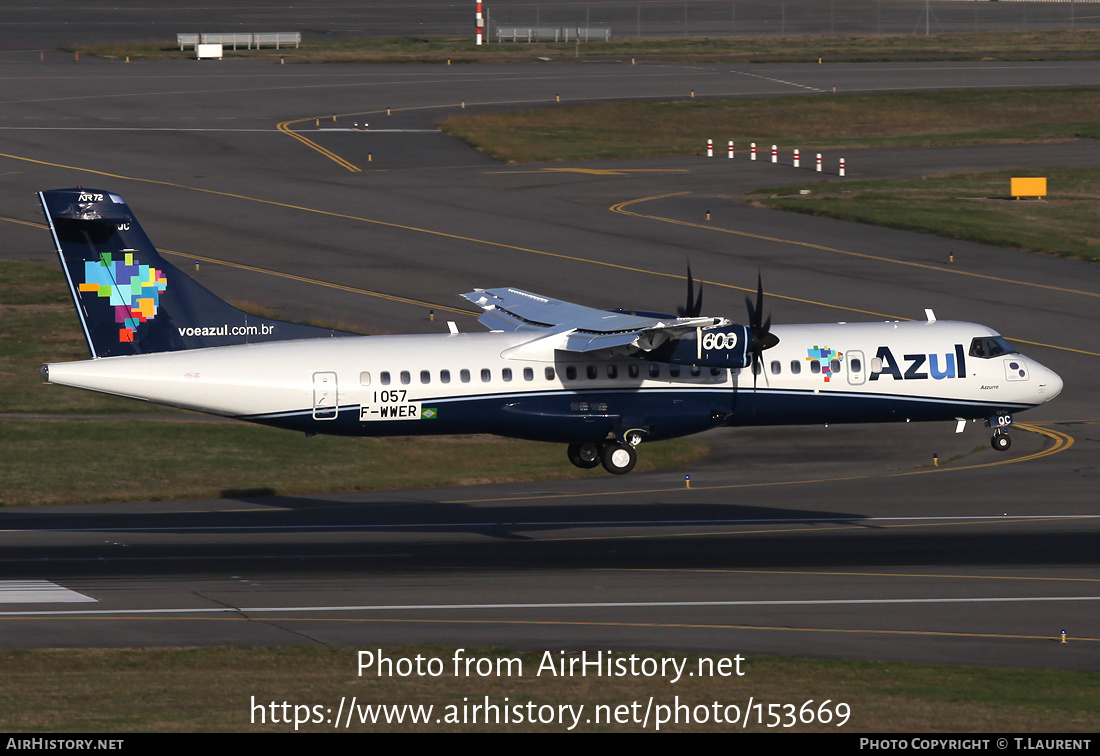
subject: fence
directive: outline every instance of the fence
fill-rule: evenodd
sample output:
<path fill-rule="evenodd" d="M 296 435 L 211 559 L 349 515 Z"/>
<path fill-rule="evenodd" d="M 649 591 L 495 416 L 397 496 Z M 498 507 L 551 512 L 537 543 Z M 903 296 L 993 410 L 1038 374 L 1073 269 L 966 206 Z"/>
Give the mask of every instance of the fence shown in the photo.
<path fill-rule="evenodd" d="M 570 42 L 609 41 L 611 37 L 611 29 L 604 27 L 515 27 L 497 26 L 494 30 L 497 42 Z"/>
<path fill-rule="evenodd" d="M 668 37 L 845 34 L 916 34 L 950 32 L 1100 29 L 1100 0 L 693 0 L 689 2 L 630 2 L 515 4 L 486 1 L 489 38 L 511 42 L 517 35 L 496 33 L 532 30 L 607 28 L 609 37 Z"/>
<path fill-rule="evenodd" d="M 185 33 L 177 34 L 177 43 L 182 51 L 187 46 L 194 46 L 198 44 L 221 44 L 225 48 L 236 50 L 240 47 L 246 49 L 260 48 L 266 46 L 278 49 L 282 46 L 288 47 L 292 45 L 297 48 L 301 41 L 301 32 L 268 32 L 264 33 Z"/>

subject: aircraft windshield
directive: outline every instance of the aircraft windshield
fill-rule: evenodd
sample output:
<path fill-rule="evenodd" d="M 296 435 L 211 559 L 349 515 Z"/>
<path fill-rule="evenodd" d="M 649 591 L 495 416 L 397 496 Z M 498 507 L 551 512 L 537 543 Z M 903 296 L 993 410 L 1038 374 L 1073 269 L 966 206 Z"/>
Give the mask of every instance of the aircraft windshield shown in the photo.
<path fill-rule="evenodd" d="M 985 359 L 996 357 L 1002 355 L 1015 353 L 1016 349 L 1009 344 L 1002 336 L 996 336 L 992 337 L 982 337 L 974 338 L 970 346 L 969 356 Z"/>

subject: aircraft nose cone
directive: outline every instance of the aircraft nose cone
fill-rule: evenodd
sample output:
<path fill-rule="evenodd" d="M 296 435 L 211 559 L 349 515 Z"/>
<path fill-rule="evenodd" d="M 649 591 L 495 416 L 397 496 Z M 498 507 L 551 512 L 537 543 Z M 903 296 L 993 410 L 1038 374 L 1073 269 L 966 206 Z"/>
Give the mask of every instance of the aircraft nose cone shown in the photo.
<path fill-rule="evenodd" d="M 1051 398 L 1060 394 L 1064 386 L 1063 381 L 1060 376 L 1053 371 L 1050 371 L 1050 390 L 1052 391 Z"/>
<path fill-rule="evenodd" d="M 1041 374 L 1042 378 L 1039 384 L 1042 392 L 1042 401 L 1046 402 L 1058 396 L 1061 392 L 1063 388 L 1063 381 L 1059 375 L 1049 368 L 1043 367 Z"/>

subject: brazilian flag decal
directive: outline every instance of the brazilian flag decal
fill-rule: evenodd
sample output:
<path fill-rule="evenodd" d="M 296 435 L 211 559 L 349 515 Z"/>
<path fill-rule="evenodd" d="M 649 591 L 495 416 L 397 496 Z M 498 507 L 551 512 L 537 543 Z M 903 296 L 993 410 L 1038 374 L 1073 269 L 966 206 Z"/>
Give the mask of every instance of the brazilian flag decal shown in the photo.
<path fill-rule="evenodd" d="M 427 419 L 429 420 L 438 418 L 438 412 L 436 408 L 423 408 L 421 414 L 421 419 Z"/>

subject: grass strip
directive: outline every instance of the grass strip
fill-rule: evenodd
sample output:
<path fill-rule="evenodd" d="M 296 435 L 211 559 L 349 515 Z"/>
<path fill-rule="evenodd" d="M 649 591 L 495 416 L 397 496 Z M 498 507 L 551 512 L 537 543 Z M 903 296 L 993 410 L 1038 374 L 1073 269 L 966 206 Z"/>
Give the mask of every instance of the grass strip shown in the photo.
<path fill-rule="evenodd" d="M 298 48 L 223 51 L 226 57 L 338 63 L 494 63 L 536 62 L 539 58 L 564 61 L 639 58 L 645 61 L 717 61 L 738 63 L 807 61 L 811 62 L 932 60 L 1042 60 L 1093 59 L 1100 55 L 1100 31 L 1009 31 L 914 35 L 814 35 L 674 38 L 623 38 L 593 43 L 494 43 L 478 46 L 471 37 L 305 38 Z M 159 43 L 95 45 L 67 47 L 67 51 L 117 60 L 188 59 L 196 57 L 193 48 L 181 52 L 177 44 Z"/>
<path fill-rule="evenodd" d="M 986 173 L 932 176 L 917 180 L 887 180 L 808 183 L 760 190 L 740 198 L 766 207 L 926 233 L 980 243 L 1100 262 L 1100 168 L 1075 168 L 1019 169 Z M 1015 200 L 1009 194 L 1011 177 L 1046 176 L 1049 195 L 1043 200 Z"/>
<path fill-rule="evenodd" d="M 704 724 L 665 724 L 661 731 L 732 731 L 742 724 L 713 724 L 714 704 L 738 706 L 742 717 L 750 697 L 763 704 L 758 716 L 755 705 L 746 731 L 843 732 L 909 732 L 1086 733 L 1100 729 L 1100 675 L 1092 672 L 955 667 L 892 663 L 808 660 L 783 657 L 749 657 L 740 664 L 743 675 L 698 674 L 700 658 L 733 658 L 734 654 L 705 656 L 616 651 L 612 658 L 654 659 L 674 658 L 696 673 L 671 684 L 667 677 L 632 675 L 613 677 L 537 675 L 543 654 L 466 648 L 464 658 L 520 660 L 523 674 L 513 663 L 511 676 L 454 676 L 452 647 L 396 647 L 381 650 L 389 660 L 439 659 L 443 672 L 436 677 L 359 675 L 355 648 L 300 647 L 248 648 L 0 651 L 5 683 L 0 689 L 0 728 L 8 732 L 293 732 L 296 705 L 299 718 L 315 718 L 318 705 L 324 721 L 301 724 L 297 729 L 308 732 L 331 731 L 343 696 L 346 714 L 353 695 L 359 705 L 433 705 L 427 724 L 360 723 L 357 715 L 346 732 L 566 731 L 562 724 L 490 724 L 461 722 L 474 704 L 524 706 L 585 705 L 577 731 L 643 732 L 640 720 L 651 695 L 655 706 L 679 702 L 708 715 Z M 851 709 L 846 725 L 792 722 L 808 700 L 815 715 L 824 702 L 830 711 L 843 702 Z M 596 724 L 596 705 L 604 705 L 609 715 L 622 706 L 626 721 Z M 240 617 L 194 619 L 204 625 L 255 620 Z M 278 620 L 294 627 L 321 619 Z M 770 703 L 781 724 L 768 728 Z M 447 723 L 448 707 L 458 714 L 458 723 Z M 272 702 L 280 722 L 271 724 Z M 646 730 L 654 730 L 655 708 Z"/>
<path fill-rule="evenodd" d="M 76 316 L 64 277 L 59 268 L 0 259 L 0 386 L 0 413 L 71 413 L 88 414 L 150 412 L 149 403 L 44 384 L 39 370 L 46 363 L 89 359 L 89 351 Z M 158 408 L 158 412 L 173 413 L 171 408 Z"/>
<path fill-rule="evenodd" d="M 602 468 L 581 470 L 568 463 L 563 445 L 480 436 L 349 438 L 319 435 L 308 439 L 302 434 L 240 423 L 134 419 L 128 420 L 60 421 L 0 420 L 0 459 L 4 459 L 4 485 L 0 493 L 0 506 L 211 498 L 450 486 L 606 476 Z M 646 443 L 636 470 L 683 465 L 706 454 L 706 446 L 687 439 Z"/>
<path fill-rule="evenodd" d="M 731 138 L 743 155 L 752 141 L 762 150 L 774 142 L 787 149 L 796 145 L 806 151 L 829 148 L 914 147 L 1031 142 L 1089 137 L 1100 138 L 1100 88 L 1077 89 L 938 92 L 717 100 L 696 100 L 559 107 L 451 118 L 441 122 L 441 128 L 501 161 L 520 162 L 666 157 L 701 154 L 709 137 L 722 146 Z"/>

